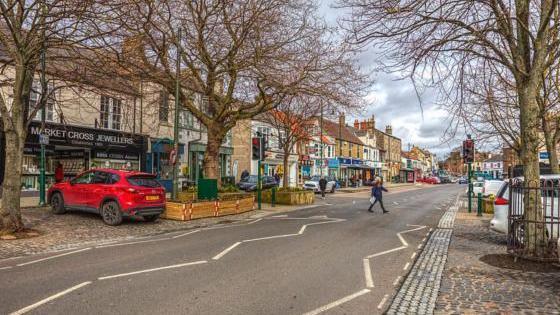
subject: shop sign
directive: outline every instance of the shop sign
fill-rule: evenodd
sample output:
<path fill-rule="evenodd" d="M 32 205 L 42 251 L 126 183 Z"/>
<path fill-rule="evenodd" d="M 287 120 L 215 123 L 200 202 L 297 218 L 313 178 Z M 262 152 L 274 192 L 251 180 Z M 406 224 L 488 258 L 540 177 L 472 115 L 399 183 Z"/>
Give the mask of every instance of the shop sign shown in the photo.
<path fill-rule="evenodd" d="M 48 135 L 40 134 L 39 137 L 39 143 L 42 145 L 49 145 L 49 137 Z"/>
<path fill-rule="evenodd" d="M 338 168 L 340 163 L 338 159 L 329 159 L 328 162 L 328 167 L 331 168 Z"/>
<path fill-rule="evenodd" d="M 342 164 L 347 164 L 351 165 L 352 163 L 352 159 L 346 158 L 339 158 L 339 162 Z"/>
<path fill-rule="evenodd" d="M 48 136 L 50 144 L 57 145 L 73 145 L 83 147 L 118 147 L 127 150 L 133 150 L 140 151 L 143 147 L 143 137 L 138 135 L 109 130 L 86 128 L 68 125 L 47 123 L 42 131 L 40 122 L 32 122 L 29 128 L 28 136 L 25 142 L 31 144 L 40 142 L 42 136 Z"/>
<path fill-rule="evenodd" d="M 358 159 L 352 159 L 352 164 L 355 165 L 362 165 L 363 163 L 363 161 Z"/>
<path fill-rule="evenodd" d="M 137 154 L 128 152 L 124 153 L 111 152 L 101 151 L 94 151 L 93 154 L 93 158 L 98 159 L 104 159 L 125 160 L 130 160 L 134 161 L 139 160 L 139 155 Z"/>

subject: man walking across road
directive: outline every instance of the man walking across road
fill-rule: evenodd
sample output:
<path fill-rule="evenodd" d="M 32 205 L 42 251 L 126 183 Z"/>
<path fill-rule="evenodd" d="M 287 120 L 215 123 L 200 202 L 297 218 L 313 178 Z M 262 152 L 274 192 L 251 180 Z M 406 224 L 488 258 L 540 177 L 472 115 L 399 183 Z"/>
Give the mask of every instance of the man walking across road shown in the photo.
<path fill-rule="evenodd" d="M 382 199 L 382 195 L 383 191 L 388 192 L 388 190 L 383 187 L 383 183 L 381 179 L 382 178 L 377 177 L 375 180 L 374 185 L 371 192 L 372 198 L 376 199 L 373 201 L 368 209 L 368 211 L 373 213 L 372 207 L 376 204 L 378 201 L 383 211 L 383 213 L 387 213 L 390 211 L 387 211 L 384 207 Z"/>
<path fill-rule="evenodd" d="M 321 176 L 321 179 L 319 181 L 319 186 L 323 200 L 325 198 L 325 194 L 327 183 L 327 181 L 324 176 Z"/>

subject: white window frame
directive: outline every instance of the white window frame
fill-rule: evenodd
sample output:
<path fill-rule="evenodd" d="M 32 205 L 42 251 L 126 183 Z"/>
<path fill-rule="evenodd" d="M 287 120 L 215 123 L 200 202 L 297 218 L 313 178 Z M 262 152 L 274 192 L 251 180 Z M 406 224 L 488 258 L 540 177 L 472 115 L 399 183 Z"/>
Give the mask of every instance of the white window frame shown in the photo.
<path fill-rule="evenodd" d="M 100 102 L 100 128 L 106 129 L 121 130 L 122 124 L 122 100 L 117 98 L 105 95 L 102 95 Z M 106 107 L 106 111 L 102 110 L 105 105 Z M 115 109 L 118 108 L 118 111 Z"/>
<path fill-rule="evenodd" d="M 55 122 L 55 109 L 54 111 L 55 103 L 55 99 L 52 97 L 54 96 L 52 92 L 54 88 L 53 84 L 48 84 L 48 90 L 49 96 L 46 101 L 45 108 L 45 121 L 50 122 Z M 28 110 L 30 115 L 31 113 L 39 104 L 41 92 L 41 84 L 37 81 L 33 81 L 32 88 L 29 95 L 29 106 Z M 41 121 L 41 110 L 38 110 L 32 120 Z"/>

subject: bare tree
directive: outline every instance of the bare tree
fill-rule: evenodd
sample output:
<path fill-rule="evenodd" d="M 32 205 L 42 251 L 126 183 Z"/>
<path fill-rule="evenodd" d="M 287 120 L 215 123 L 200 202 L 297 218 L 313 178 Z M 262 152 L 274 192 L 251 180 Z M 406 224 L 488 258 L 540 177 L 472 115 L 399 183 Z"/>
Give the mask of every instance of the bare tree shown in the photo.
<path fill-rule="evenodd" d="M 339 63 L 348 56 L 341 54 L 335 55 L 333 49 L 323 51 L 326 28 L 316 15 L 316 7 L 312 1 L 304 0 L 198 1 L 184 0 L 151 1 L 139 0 L 119 7 L 120 22 L 122 26 L 120 41 L 114 45 L 119 63 L 133 75 L 162 85 L 170 94 L 175 95 L 177 80 L 180 86 L 178 97 L 181 106 L 189 111 L 208 130 L 208 140 L 204 160 L 204 175 L 208 178 L 218 178 L 218 159 L 219 149 L 228 131 L 240 120 L 249 119 L 276 107 L 289 97 L 299 93 L 324 94 L 334 99 L 339 88 L 349 88 L 346 84 L 339 85 L 335 79 L 347 75 L 352 78 L 356 78 L 350 71 L 355 68 L 345 68 L 346 63 Z M 126 58 L 118 52 L 125 43 L 133 43 L 136 58 Z M 192 93 L 202 96 L 203 104 L 197 104 L 196 98 L 191 97 Z M 323 75 L 328 71 L 339 71 L 336 76 Z M 180 74 L 177 78 L 177 56 L 179 61 Z"/>
<path fill-rule="evenodd" d="M 76 44 L 75 38 L 87 39 L 89 35 L 80 32 L 80 17 L 87 15 L 92 6 L 91 2 L 64 0 L 45 1 L 41 0 L 1 0 L 0 5 L 0 42 L 2 49 L 1 85 L 3 93 L 0 94 L 0 112 L 6 147 L 5 158 L 6 167 L 4 171 L 4 181 L 2 187 L 2 200 L 0 204 L 0 234 L 4 234 L 22 230 L 23 226 L 20 211 L 20 198 L 23 152 L 28 126 L 31 120 L 46 102 L 53 90 L 49 91 L 49 82 L 44 80 L 37 92 L 41 93 L 39 105 L 32 108 L 29 103 L 30 96 L 37 73 L 41 54 L 45 51 L 47 57 L 61 62 L 68 57 L 58 53 L 71 43 Z"/>
<path fill-rule="evenodd" d="M 519 113 L 521 152 L 526 183 L 531 186 L 539 186 L 538 144 L 539 140 L 539 111 L 537 99 L 543 76 L 552 65 L 559 53 L 558 42 L 553 35 L 558 25 L 558 0 L 533 1 L 527 0 L 517 0 L 508 2 L 497 0 L 456 1 L 452 0 L 433 1 L 419 0 L 396 1 L 374 0 L 340 0 L 340 6 L 353 8 L 351 15 L 345 20 L 355 42 L 362 44 L 372 42 L 384 50 L 383 56 L 392 62 L 389 66 L 409 73 L 417 80 L 436 86 L 455 96 L 447 102 L 464 103 L 463 85 L 467 74 L 474 75 L 488 69 L 485 65 L 501 66 L 513 77 Z M 537 256 L 544 255 L 545 242 L 542 226 L 532 224 L 528 229 L 528 238 L 527 254 Z M 525 215 L 530 220 L 541 221 L 543 212 L 539 209 L 540 196 L 536 191 L 525 195 Z"/>

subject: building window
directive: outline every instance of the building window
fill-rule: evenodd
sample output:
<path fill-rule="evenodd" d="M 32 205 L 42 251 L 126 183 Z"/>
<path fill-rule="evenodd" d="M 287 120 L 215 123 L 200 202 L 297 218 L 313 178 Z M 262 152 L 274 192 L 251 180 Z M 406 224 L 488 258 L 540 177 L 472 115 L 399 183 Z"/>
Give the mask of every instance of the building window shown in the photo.
<path fill-rule="evenodd" d="M 122 101 L 119 99 L 107 96 L 101 96 L 100 116 L 101 128 L 120 130 L 121 128 L 121 116 L 122 118 L 121 105 Z"/>
<path fill-rule="evenodd" d="M 332 145 L 328 145 L 327 148 L 327 154 L 329 158 L 335 157 L 334 156 L 334 147 Z"/>
<path fill-rule="evenodd" d="M 32 88 L 29 97 L 29 102 L 28 111 L 30 117 L 33 112 L 39 105 L 41 92 L 41 85 L 37 82 L 33 82 Z M 45 121 L 54 122 L 54 109 L 55 101 L 53 91 L 53 85 L 48 85 L 48 97 L 46 101 L 45 108 Z M 32 120 L 41 120 L 41 110 L 38 110 Z"/>
<path fill-rule="evenodd" d="M 161 91 L 159 97 L 159 121 L 162 122 L 168 122 L 169 114 L 169 94 L 165 91 Z"/>
<path fill-rule="evenodd" d="M 179 123 L 181 127 L 187 128 L 190 129 L 194 128 L 194 117 L 191 112 L 187 110 L 182 110 L 184 111 L 181 111 L 180 119 Z"/>

